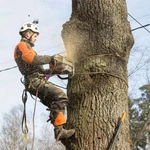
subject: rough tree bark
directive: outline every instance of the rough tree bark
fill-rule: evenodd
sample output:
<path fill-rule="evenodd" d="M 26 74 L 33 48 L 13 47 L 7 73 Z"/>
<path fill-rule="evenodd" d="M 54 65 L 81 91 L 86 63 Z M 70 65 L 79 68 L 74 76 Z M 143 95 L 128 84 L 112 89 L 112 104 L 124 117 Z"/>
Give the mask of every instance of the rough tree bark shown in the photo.
<path fill-rule="evenodd" d="M 76 129 L 76 137 L 62 142 L 65 144 L 67 150 L 106 150 L 112 137 L 119 118 L 123 112 L 128 113 L 120 132 L 114 149 L 117 150 L 130 150 L 130 143 L 128 109 L 128 92 L 127 69 L 127 65 L 130 52 L 134 42 L 129 22 L 127 20 L 127 9 L 125 0 L 72 0 L 72 14 L 70 20 L 63 25 L 62 37 L 69 56 L 75 61 L 75 76 L 68 81 L 68 95 L 70 102 L 68 109 L 68 122 L 67 127 Z"/>

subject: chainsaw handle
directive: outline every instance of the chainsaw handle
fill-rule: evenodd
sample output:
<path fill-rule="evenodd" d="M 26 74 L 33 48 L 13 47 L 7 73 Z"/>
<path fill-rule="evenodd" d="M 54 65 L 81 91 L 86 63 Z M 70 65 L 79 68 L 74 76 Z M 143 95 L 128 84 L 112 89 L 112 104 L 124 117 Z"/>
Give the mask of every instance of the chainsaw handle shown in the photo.
<path fill-rule="evenodd" d="M 66 80 L 70 78 L 68 77 L 64 77 L 64 78 L 59 75 L 56 76 L 62 80 Z"/>

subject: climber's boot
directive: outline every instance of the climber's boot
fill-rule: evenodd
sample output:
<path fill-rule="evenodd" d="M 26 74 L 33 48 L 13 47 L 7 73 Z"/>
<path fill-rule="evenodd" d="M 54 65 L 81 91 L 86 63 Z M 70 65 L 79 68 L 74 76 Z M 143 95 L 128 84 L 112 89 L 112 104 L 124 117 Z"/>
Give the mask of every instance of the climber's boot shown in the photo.
<path fill-rule="evenodd" d="M 63 128 L 63 125 L 59 125 L 61 126 L 55 126 L 54 133 L 55 133 L 55 137 L 56 141 L 58 141 L 62 139 L 69 138 L 75 133 L 75 129 L 71 129 L 67 130 Z"/>

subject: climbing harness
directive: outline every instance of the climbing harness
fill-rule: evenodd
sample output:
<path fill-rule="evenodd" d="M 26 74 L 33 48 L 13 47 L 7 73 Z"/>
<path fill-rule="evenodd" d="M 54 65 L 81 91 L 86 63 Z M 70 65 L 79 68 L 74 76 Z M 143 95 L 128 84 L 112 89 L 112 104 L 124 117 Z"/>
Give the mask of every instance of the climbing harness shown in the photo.
<path fill-rule="evenodd" d="M 115 131 L 109 145 L 108 146 L 107 150 L 113 150 L 115 142 L 116 142 L 117 136 L 119 132 L 121 127 L 126 115 L 125 111 L 124 113 L 123 113 L 121 118 L 119 117 L 118 123 L 115 129 Z"/>

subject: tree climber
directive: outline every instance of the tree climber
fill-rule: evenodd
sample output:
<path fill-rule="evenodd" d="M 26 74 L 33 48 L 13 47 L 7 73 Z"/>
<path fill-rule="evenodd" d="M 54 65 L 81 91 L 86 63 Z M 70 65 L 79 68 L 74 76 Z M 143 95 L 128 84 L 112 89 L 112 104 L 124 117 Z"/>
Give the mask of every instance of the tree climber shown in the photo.
<path fill-rule="evenodd" d="M 52 84 L 45 78 L 46 75 L 52 73 L 51 69 L 44 69 L 42 65 L 47 64 L 53 63 L 51 64 L 55 65 L 55 58 L 54 56 L 44 55 L 39 55 L 34 51 L 33 47 L 37 37 L 39 35 L 39 31 L 35 23 L 28 22 L 23 24 L 19 32 L 21 36 L 21 40 L 16 46 L 14 52 L 14 58 L 20 71 L 23 76 L 24 74 L 24 81 L 25 89 L 31 94 L 36 96 L 41 100 L 39 101 L 50 109 L 50 114 L 49 118 L 54 126 L 54 130 L 55 138 L 57 141 L 62 139 L 65 138 L 69 138 L 75 133 L 75 129 L 71 129 L 67 130 L 62 127 L 66 123 L 66 119 L 64 115 L 65 107 L 67 106 L 68 100 L 67 96 L 63 91 Z M 38 95 L 37 93 L 36 95 L 37 91 L 38 89 Z"/>

